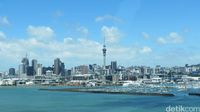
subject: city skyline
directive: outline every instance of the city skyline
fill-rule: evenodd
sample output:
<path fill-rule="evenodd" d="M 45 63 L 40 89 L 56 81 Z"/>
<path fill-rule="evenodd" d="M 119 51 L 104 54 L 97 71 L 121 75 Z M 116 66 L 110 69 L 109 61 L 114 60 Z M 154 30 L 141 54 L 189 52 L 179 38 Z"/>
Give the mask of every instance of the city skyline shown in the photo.
<path fill-rule="evenodd" d="M 195 0 L 190 1 L 188 0 L 183 1 L 179 0 L 173 1 L 174 0 L 164 1 L 156 0 L 153 2 L 145 0 L 109 0 L 95 1 L 89 0 L 83 1 L 79 0 L 71 1 L 49 1 L 45 0 L 41 1 L 37 0 L 33 1 L 27 1 L 23 0 L 19 1 L 3 0 L 0 3 L 0 54 L 1 56 L 0 71 L 6 71 L 12 67 L 17 68 L 22 58 L 28 53 L 30 59 L 36 59 L 45 66 L 51 66 L 55 58 L 60 58 L 65 64 L 67 68 L 83 64 L 91 64 L 96 63 L 102 65 L 103 56 L 102 52 L 103 44 L 103 38 L 106 37 L 106 47 L 107 51 L 106 57 L 108 62 L 115 60 L 121 65 L 127 66 L 134 65 L 141 65 L 154 66 L 158 65 L 169 66 L 183 66 L 186 64 L 198 64 L 200 59 L 200 53 L 197 52 L 200 48 L 198 44 L 200 32 L 198 32 L 199 26 L 197 23 L 200 18 L 200 14 L 198 13 L 199 7 L 198 8 L 199 1 Z M 45 7 L 47 3 L 49 6 Z"/>

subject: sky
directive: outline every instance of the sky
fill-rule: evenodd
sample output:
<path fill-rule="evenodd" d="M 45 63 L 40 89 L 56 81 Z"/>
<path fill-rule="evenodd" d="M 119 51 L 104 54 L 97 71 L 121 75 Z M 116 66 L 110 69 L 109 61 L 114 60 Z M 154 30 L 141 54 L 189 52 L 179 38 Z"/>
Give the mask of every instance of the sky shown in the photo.
<path fill-rule="evenodd" d="M 102 65 L 103 61 L 102 49 L 104 37 L 106 41 L 107 53 L 107 64 L 110 64 L 110 61 L 117 61 L 119 65 L 129 66 L 134 65 L 139 65 L 154 66 L 159 65 L 171 67 L 172 66 L 183 66 L 186 64 L 199 64 L 200 60 L 200 30 L 200 13 L 199 0 L 0 0 L 0 71 L 5 71 L 12 67 L 17 68 L 24 56 L 28 54 L 29 61 L 36 59 L 45 66 L 52 66 L 54 58 L 59 58 L 64 62 L 66 67 L 69 68 L 78 65 L 97 64 Z"/>

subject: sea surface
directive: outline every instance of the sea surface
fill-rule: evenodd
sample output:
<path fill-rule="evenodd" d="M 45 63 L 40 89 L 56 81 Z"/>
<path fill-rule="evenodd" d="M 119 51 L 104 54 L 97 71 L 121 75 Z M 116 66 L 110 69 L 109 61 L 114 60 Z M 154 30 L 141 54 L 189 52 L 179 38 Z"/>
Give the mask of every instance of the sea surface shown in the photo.
<path fill-rule="evenodd" d="M 59 92 L 41 91 L 37 89 L 45 87 L 0 87 L 0 112 L 165 112 L 167 107 L 172 106 L 170 107 L 177 106 L 193 106 L 200 107 L 200 96 L 191 96 L 183 95 L 171 97 L 155 96 L 144 96 L 124 95 L 102 94 L 70 92 Z M 63 88 L 62 86 L 58 88 Z"/>

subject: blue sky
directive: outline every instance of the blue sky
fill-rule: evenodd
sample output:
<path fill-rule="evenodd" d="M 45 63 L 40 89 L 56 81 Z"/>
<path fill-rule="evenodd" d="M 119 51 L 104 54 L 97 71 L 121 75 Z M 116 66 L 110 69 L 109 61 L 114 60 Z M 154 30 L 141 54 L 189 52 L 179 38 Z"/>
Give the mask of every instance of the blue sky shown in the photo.
<path fill-rule="evenodd" d="M 109 64 L 111 60 L 117 60 L 119 64 L 127 66 L 132 65 L 141 65 L 154 66 L 160 64 L 164 66 L 184 66 L 184 64 L 198 64 L 200 59 L 199 45 L 200 37 L 199 26 L 200 15 L 199 0 L 131 0 L 50 0 L 0 0 L 0 7 L 0 70 L 6 70 L 10 67 L 14 67 L 17 68 L 20 63 L 22 57 L 24 57 L 27 51 L 30 59 L 35 58 L 45 66 L 51 66 L 53 63 L 53 59 L 59 57 L 65 63 L 68 68 L 74 66 L 74 65 L 96 63 L 102 65 L 102 44 L 103 38 L 105 36 L 108 50 L 107 55 L 107 64 Z"/>

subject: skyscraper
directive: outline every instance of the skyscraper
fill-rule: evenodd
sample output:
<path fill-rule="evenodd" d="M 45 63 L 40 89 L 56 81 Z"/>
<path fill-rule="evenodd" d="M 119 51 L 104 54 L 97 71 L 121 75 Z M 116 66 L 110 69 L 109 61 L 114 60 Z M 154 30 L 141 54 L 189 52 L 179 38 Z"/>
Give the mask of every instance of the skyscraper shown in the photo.
<path fill-rule="evenodd" d="M 27 76 L 33 76 L 33 67 L 32 66 L 28 66 L 27 69 L 27 74 L 26 72 Z"/>
<path fill-rule="evenodd" d="M 37 64 L 37 73 L 36 71 L 37 76 L 41 76 L 42 74 L 42 64 Z"/>
<path fill-rule="evenodd" d="M 116 73 L 117 67 L 117 61 L 111 61 L 111 69 L 112 73 Z"/>
<path fill-rule="evenodd" d="M 38 60 L 34 59 L 32 61 L 33 74 L 34 75 L 36 75 L 37 69 L 37 61 Z"/>
<path fill-rule="evenodd" d="M 26 66 L 29 66 L 29 61 L 27 57 L 24 57 L 21 62 Z"/>
<path fill-rule="evenodd" d="M 22 78 L 26 77 L 25 70 L 25 66 L 22 62 L 19 66 L 19 77 Z"/>
<path fill-rule="evenodd" d="M 23 58 L 21 62 L 24 64 L 25 68 L 25 74 L 27 74 L 27 70 L 29 65 L 29 61 L 27 57 L 27 54 L 26 57 Z"/>
<path fill-rule="evenodd" d="M 61 76 L 64 76 L 65 74 L 65 64 L 62 62 L 61 61 L 60 70 Z"/>
<path fill-rule="evenodd" d="M 56 58 L 54 61 L 54 72 L 53 70 L 54 74 L 59 75 L 61 70 L 61 62 L 59 58 Z"/>

